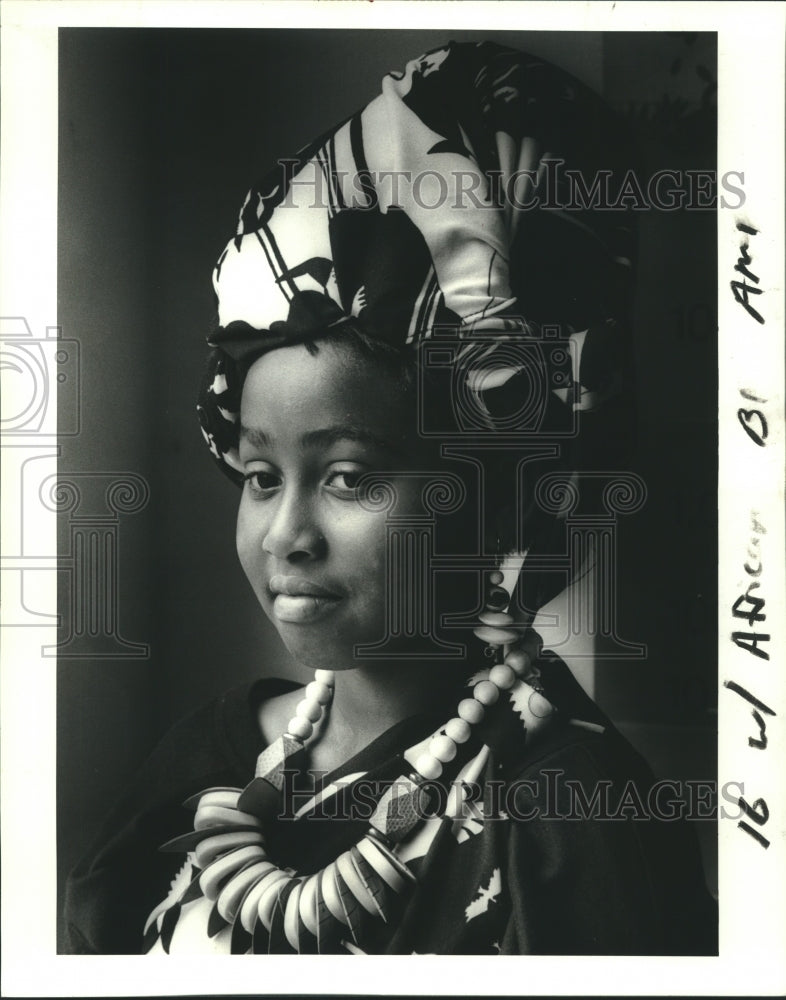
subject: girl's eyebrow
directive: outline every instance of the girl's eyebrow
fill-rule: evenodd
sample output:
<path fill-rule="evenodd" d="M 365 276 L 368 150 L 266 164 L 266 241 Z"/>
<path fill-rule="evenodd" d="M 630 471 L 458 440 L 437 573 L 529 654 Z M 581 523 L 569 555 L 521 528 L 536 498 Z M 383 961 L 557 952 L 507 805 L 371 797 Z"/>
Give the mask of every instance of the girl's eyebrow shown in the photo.
<path fill-rule="evenodd" d="M 247 440 L 253 447 L 262 448 L 270 447 L 271 442 L 269 436 L 262 430 L 258 428 L 247 427 L 241 424 L 239 430 L 239 438 Z"/>
<path fill-rule="evenodd" d="M 349 424 L 342 424 L 318 429 L 304 433 L 301 438 L 301 444 L 305 447 L 320 447 L 325 448 L 342 441 L 351 441 L 395 454 L 402 454 L 402 450 L 387 440 L 371 432 L 365 428 Z M 240 429 L 240 437 L 246 439 L 252 446 L 260 448 L 269 448 L 272 443 L 268 434 L 260 428 L 248 427 L 241 424 Z"/>

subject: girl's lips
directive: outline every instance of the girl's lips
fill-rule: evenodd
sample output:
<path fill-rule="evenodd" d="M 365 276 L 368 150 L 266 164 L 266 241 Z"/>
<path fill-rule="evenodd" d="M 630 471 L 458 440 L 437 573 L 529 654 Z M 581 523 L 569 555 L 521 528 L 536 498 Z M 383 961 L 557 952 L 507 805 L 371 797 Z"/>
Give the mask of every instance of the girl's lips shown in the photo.
<path fill-rule="evenodd" d="M 294 595 L 283 593 L 277 593 L 274 598 L 272 609 L 274 617 L 280 622 L 291 623 L 309 623 L 317 620 L 334 609 L 341 599 L 333 595 L 328 597 L 311 594 Z"/>
<path fill-rule="evenodd" d="M 269 582 L 269 589 L 274 596 L 279 594 L 290 596 L 308 596 L 319 598 L 338 599 L 341 595 L 311 580 L 294 576 L 289 576 L 281 574 L 277 574 L 272 576 Z"/>

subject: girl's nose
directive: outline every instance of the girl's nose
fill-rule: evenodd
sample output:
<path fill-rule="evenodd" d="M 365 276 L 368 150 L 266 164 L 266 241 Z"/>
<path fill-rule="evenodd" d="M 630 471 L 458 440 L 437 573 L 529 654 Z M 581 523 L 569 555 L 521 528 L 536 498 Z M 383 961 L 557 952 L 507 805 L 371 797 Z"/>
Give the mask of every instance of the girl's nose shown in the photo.
<path fill-rule="evenodd" d="M 282 497 L 269 525 L 262 542 L 263 549 L 279 560 L 302 561 L 319 557 L 324 552 L 325 540 L 310 505 L 294 493 Z"/>

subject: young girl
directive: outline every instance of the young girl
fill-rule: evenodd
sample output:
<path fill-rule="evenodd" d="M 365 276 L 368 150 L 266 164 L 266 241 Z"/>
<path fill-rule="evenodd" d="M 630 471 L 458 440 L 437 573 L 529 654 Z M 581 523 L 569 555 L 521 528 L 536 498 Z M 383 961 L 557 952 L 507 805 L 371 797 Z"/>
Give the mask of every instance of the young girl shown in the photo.
<path fill-rule="evenodd" d="M 213 272 L 220 314 L 198 407 L 204 435 L 220 467 L 242 487 L 237 526 L 237 553 L 257 599 L 296 661 L 316 672 L 307 688 L 269 679 L 227 695 L 170 732 L 115 812 L 92 856 L 74 872 L 68 893 L 72 950 L 85 952 L 703 954 L 713 952 L 714 916 L 696 851 L 680 824 L 638 814 L 653 780 L 646 766 L 526 624 L 543 588 L 502 588 L 502 554 L 547 552 L 552 522 L 534 500 L 545 468 L 578 469 L 606 438 L 602 412 L 621 412 L 633 238 L 627 215 L 571 208 L 561 163 L 588 179 L 602 166 L 630 166 L 630 154 L 609 111 L 578 82 L 541 62 L 493 45 L 450 45 L 410 63 L 403 74 L 386 76 L 379 99 L 288 161 L 247 195 L 237 230 Z"/>

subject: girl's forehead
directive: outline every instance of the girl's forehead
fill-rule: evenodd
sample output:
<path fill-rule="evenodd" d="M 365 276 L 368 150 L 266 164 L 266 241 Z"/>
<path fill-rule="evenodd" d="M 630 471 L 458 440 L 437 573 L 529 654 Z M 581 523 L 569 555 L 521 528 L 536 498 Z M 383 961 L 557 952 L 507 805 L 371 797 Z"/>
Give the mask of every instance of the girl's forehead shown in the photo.
<path fill-rule="evenodd" d="M 370 358 L 364 358 L 346 344 L 318 343 L 316 353 L 312 353 L 300 344 L 275 349 L 261 356 L 250 368 L 244 383 L 241 402 L 241 424 L 244 429 L 295 431 L 304 432 L 328 427 L 343 426 L 374 430 L 380 437 L 410 435 L 414 429 L 417 411 L 415 393 L 407 389 L 402 380 Z"/>

